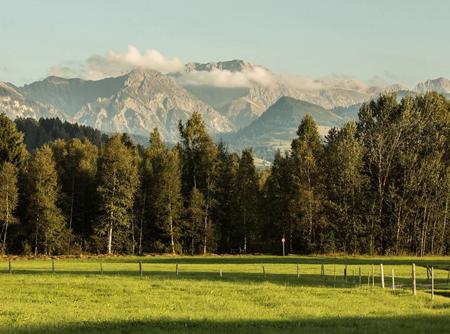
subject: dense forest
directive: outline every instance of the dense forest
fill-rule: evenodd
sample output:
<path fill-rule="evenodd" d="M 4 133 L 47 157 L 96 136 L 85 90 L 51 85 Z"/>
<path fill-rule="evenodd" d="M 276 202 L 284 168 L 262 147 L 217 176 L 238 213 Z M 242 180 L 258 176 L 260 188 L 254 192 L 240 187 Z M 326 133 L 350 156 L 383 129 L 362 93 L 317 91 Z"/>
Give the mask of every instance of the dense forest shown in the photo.
<path fill-rule="evenodd" d="M 331 130 L 325 138 L 321 138 L 313 118 L 307 115 L 301 123 L 288 152 L 277 152 L 270 169 L 259 170 L 255 168 L 251 148 L 238 153 L 230 152 L 224 143 L 216 144 L 207 133 L 200 114 L 195 112 L 188 121 L 179 125 L 180 141 L 175 147 L 169 147 L 162 141 L 157 128 L 150 135 L 148 148 L 140 149 L 127 134 L 105 137 L 100 133 L 75 126 L 67 125 L 41 132 L 45 119 L 35 123 L 27 120 L 12 121 L 0 114 L 0 194 L 1 252 L 23 254 L 133 253 L 166 252 L 179 254 L 281 252 L 281 239 L 285 238 L 288 253 L 411 254 L 450 254 L 449 202 L 450 198 L 450 102 L 440 95 L 429 93 L 423 96 L 406 97 L 399 101 L 395 95 L 384 95 L 361 106 L 359 120 Z M 25 144 L 23 134 L 20 130 L 27 132 L 29 141 Z M 28 136 L 33 131 L 36 139 Z"/>

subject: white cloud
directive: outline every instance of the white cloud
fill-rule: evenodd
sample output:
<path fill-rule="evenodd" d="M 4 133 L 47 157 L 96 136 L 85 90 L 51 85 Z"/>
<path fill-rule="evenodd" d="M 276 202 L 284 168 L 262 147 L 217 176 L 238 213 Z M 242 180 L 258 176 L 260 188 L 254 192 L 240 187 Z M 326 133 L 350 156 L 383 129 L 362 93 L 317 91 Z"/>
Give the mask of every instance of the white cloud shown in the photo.
<path fill-rule="evenodd" d="M 258 66 L 252 66 L 251 68 L 243 70 L 239 72 L 234 72 L 227 70 L 214 69 L 210 71 L 192 71 L 183 73 L 178 79 L 182 85 L 206 85 L 220 87 L 250 87 L 256 84 L 267 86 L 274 82 L 274 75 L 269 71 Z"/>
<path fill-rule="evenodd" d="M 53 67 L 49 70 L 49 74 L 66 77 L 79 77 L 94 80 L 121 75 L 127 73 L 135 68 L 150 69 L 165 73 L 181 71 L 184 69 L 184 65 L 179 58 L 175 57 L 171 58 L 165 56 L 157 50 L 150 49 L 142 53 L 134 46 L 129 46 L 126 52 L 122 53 L 109 50 L 106 55 L 94 55 L 88 58 L 84 63 L 78 64 L 73 63 L 62 66 Z"/>

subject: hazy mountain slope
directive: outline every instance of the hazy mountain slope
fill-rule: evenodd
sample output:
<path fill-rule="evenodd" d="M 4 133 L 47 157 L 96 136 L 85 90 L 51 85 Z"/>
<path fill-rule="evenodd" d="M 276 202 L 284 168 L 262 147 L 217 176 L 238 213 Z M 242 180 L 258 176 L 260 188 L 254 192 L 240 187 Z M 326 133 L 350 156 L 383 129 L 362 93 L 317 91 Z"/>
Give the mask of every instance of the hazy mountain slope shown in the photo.
<path fill-rule="evenodd" d="M 100 98 L 96 101 L 88 104 L 82 108 L 80 112 L 75 115 L 75 120 L 81 124 L 93 126 L 105 132 L 126 132 L 139 135 L 147 136 L 154 127 L 158 127 L 165 141 L 174 142 L 178 140 L 178 122 L 188 120 L 194 111 L 201 113 L 209 133 L 214 134 L 220 132 L 229 132 L 233 129 L 232 124 L 215 110 L 180 86 L 174 79 L 155 71 L 147 70 L 136 70 L 131 72 L 118 92 L 109 98 Z"/>
<path fill-rule="evenodd" d="M 4 113 L 13 120 L 20 117 L 24 118 L 28 117 L 36 119 L 43 118 L 53 118 L 58 117 L 65 120 L 69 118 L 65 113 L 50 105 L 47 105 L 40 102 L 27 99 L 20 91 L 18 88 L 13 85 L 8 83 L 0 82 L 0 112 Z"/>
<path fill-rule="evenodd" d="M 105 98 L 113 95 L 120 89 L 127 78 L 124 76 L 113 78 L 107 78 L 102 80 L 94 81 L 84 80 L 76 78 L 72 79 L 68 79 L 51 76 L 41 81 L 38 81 L 25 86 L 19 89 L 28 98 L 52 105 L 70 116 L 74 116 L 85 105 L 90 102 L 94 102 L 98 98 Z"/>
<path fill-rule="evenodd" d="M 325 135 L 330 128 L 334 126 L 338 126 L 343 123 L 343 119 L 331 111 L 305 101 L 298 100 L 288 97 L 282 97 L 257 119 L 248 126 L 231 135 L 225 136 L 222 138 L 231 144 L 232 147 L 239 150 L 248 147 L 253 147 L 258 156 L 271 160 L 274 152 L 278 149 L 288 149 L 291 141 L 296 135 L 296 131 L 303 118 L 308 114 L 312 116 L 318 125 L 322 135 Z"/>
<path fill-rule="evenodd" d="M 450 94 L 450 80 L 442 77 L 432 80 L 428 80 L 420 83 L 415 87 L 415 91 L 421 94 L 431 91 L 434 91 L 443 94 Z"/>

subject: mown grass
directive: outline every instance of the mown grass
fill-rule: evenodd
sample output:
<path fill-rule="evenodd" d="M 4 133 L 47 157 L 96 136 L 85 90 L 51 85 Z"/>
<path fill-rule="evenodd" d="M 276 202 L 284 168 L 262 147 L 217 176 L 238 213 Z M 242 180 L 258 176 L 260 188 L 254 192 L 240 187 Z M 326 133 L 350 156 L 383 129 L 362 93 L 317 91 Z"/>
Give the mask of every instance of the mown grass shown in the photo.
<path fill-rule="evenodd" d="M 12 263 L 13 273 L 9 275 L 7 259 L 0 263 L 0 333 L 272 333 L 448 333 L 450 329 L 450 286 L 447 281 L 450 259 L 442 257 L 416 259 L 403 257 L 381 258 L 357 257 L 315 257 L 229 256 L 183 257 L 156 256 L 152 257 L 129 257 L 70 259 L 55 259 L 55 273 L 51 272 L 51 259 L 15 259 Z M 436 295 L 432 301 L 425 268 L 427 264 L 442 268 L 435 271 Z M 417 264 L 418 292 L 414 298 L 411 293 L 411 262 Z M 380 287 L 380 263 L 384 264 L 386 290 Z M 395 271 L 397 288 L 394 292 L 390 290 L 392 267 Z M 375 270 L 375 288 L 367 277 L 373 265 Z M 143 273 L 140 277 L 138 261 L 142 261 Z M 359 285 L 359 267 L 362 272 L 362 286 Z M 325 278 L 319 274 L 324 263 Z M 343 274 L 346 264 L 348 276 L 346 281 Z M 297 277 L 297 263 L 300 267 L 300 278 Z M 179 268 L 179 276 L 175 273 L 176 263 Z M 102 261 L 103 273 L 99 272 Z M 266 273 L 264 277 L 262 265 Z"/>

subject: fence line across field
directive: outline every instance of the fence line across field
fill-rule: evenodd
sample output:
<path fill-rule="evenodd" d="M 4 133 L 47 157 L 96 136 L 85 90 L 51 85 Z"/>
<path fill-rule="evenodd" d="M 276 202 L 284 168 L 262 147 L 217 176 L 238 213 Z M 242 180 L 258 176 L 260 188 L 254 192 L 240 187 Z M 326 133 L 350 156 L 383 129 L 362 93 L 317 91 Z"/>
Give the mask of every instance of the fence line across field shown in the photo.
<path fill-rule="evenodd" d="M 370 267 L 367 273 L 367 288 L 375 288 L 375 281 L 376 273 L 374 264 L 353 264 L 355 265 L 328 263 L 297 263 L 292 266 L 292 276 L 298 280 L 302 277 L 300 270 L 302 266 L 309 268 L 317 266 L 317 274 L 305 271 L 302 278 L 315 277 L 321 278 L 325 282 L 333 281 L 334 288 L 337 282 L 345 283 L 345 286 L 359 287 L 363 287 L 362 280 L 362 266 Z M 417 287 L 430 289 L 432 299 L 434 298 L 436 286 L 450 286 L 450 266 L 433 266 L 427 265 L 421 267 L 426 269 L 426 280 L 429 284 L 418 283 L 417 278 L 416 265 L 412 262 L 411 267 L 410 285 L 404 282 L 408 281 L 408 277 L 395 275 L 395 265 L 391 265 L 391 290 L 394 291 L 397 289 L 411 287 L 413 296 L 417 295 Z M 11 274 L 16 270 L 18 273 L 27 271 L 46 272 L 45 268 L 29 269 L 21 267 L 15 270 L 13 264 L 13 258 L 7 257 L 7 272 Z M 384 264 L 379 264 L 379 285 L 382 289 L 386 289 Z M 140 260 L 135 263 L 138 276 L 144 277 L 144 263 L 148 266 L 155 263 L 147 263 Z M 435 282 L 436 277 L 435 274 L 436 270 L 447 271 L 447 275 L 446 282 L 442 282 L 442 277 L 439 284 Z M 56 258 L 50 258 L 51 262 L 47 271 L 54 274 L 58 271 Z M 265 279 L 270 276 L 267 264 L 261 264 L 261 276 Z M 99 265 L 99 274 L 104 274 L 104 259 L 100 258 L 98 262 L 85 262 Z M 189 266 L 196 264 L 183 263 L 184 274 L 191 274 L 197 272 L 187 270 Z M 244 275 L 247 273 L 234 270 L 230 270 L 226 276 L 231 277 L 235 274 Z M 181 267 L 178 261 L 175 265 L 175 276 L 181 276 Z M 223 279 L 225 270 L 218 264 L 219 277 Z M 342 276 L 338 275 L 336 265 L 343 266 Z M 351 283 L 349 280 L 349 267 L 352 267 L 352 272 Z M 277 273 L 270 275 L 273 277 L 290 273 Z M 292 264 L 284 264 L 281 263 L 274 266 L 287 266 Z M 109 264 L 119 265 L 121 263 L 115 262 L 110 262 Z M 214 274 L 209 272 L 202 272 L 203 275 Z M 244 266 L 253 266 L 253 264 L 241 264 Z M 356 266 L 358 271 L 357 279 L 355 272 Z M 67 272 L 67 261 L 64 266 Z M 88 273 L 96 274 L 96 270 Z M 147 271 L 147 274 L 151 275 L 152 271 Z M 133 270 L 128 269 L 127 272 L 133 272 Z M 76 268 L 71 273 L 77 272 Z M 125 264 L 130 265 L 132 261 Z M 406 265 L 397 265 L 404 267 Z M 115 271 L 109 271 L 110 274 Z M 328 268 L 332 267 L 332 271 Z"/>

